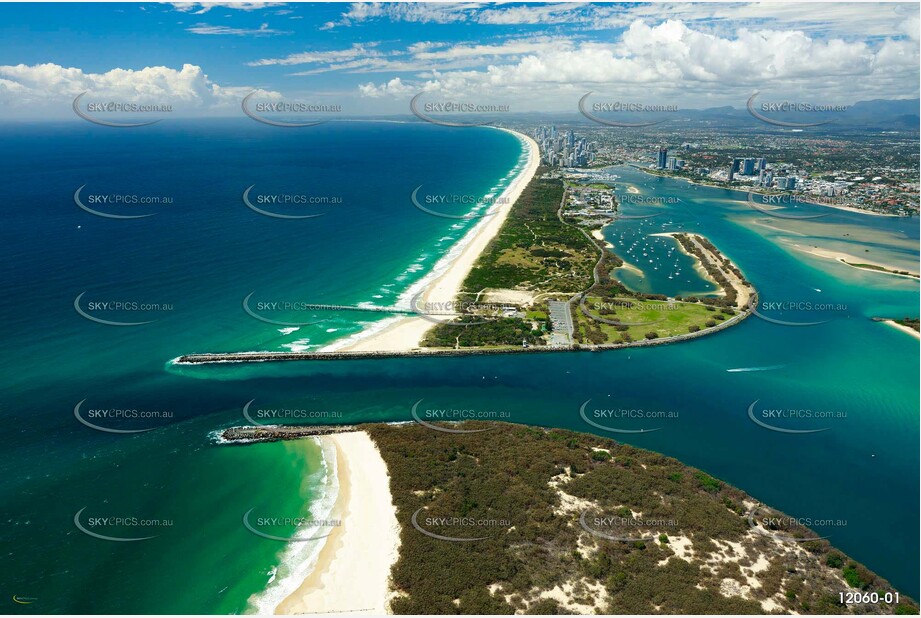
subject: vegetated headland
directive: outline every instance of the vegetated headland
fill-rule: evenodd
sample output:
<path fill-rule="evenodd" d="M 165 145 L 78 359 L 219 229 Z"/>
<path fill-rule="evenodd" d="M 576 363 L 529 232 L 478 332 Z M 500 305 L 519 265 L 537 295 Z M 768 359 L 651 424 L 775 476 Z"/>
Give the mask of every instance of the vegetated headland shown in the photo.
<path fill-rule="evenodd" d="M 339 469 L 373 471 L 382 481 L 384 494 L 375 498 L 373 518 L 361 519 L 366 497 L 354 504 L 341 504 L 339 536 L 326 542 L 335 550 L 335 562 L 320 562 L 293 600 L 298 611 L 350 609 L 356 600 L 336 598 L 335 591 L 354 581 L 350 555 L 373 565 L 373 597 L 361 601 L 396 614 L 766 614 L 918 614 L 917 604 L 803 524 L 810 514 L 785 515 L 716 478 L 666 456 L 593 435 L 564 430 L 488 421 L 466 421 L 459 423 L 364 424 L 346 427 L 277 427 L 261 439 L 318 437 L 333 444 L 351 437 L 374 441 L 362 450 L 338 448 Z M 223 431 L 225 442 L 250 442 L 266 428 L 236 428 Z M 398 523 L 398 543 L 390 532 L 389 521 Z M 469 433 L 448 433 L 432 427 Z"/>

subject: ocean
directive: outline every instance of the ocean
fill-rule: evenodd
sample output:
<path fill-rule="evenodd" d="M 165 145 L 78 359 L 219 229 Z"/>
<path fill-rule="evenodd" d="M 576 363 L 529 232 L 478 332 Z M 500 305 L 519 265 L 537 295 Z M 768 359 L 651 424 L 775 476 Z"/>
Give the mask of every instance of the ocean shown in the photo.
<path fill-rule="evenodd" d="M 268 536 L 290 536 L 299 518 L 323 518 L 334 487 L 320 447 L 311 441 L 233 446 L 215 445 L 213 431 L 246 422 L 242 409 L 274 410 L 310 422 L 407 421 L 414 402 L 506 412 L 509 421 L 603 433 L 580 418 L 580 405 L 670 413 L 653 433 L 609 435 L 695 465 L 793 516 L 831 523 L 812 527 L 906 593 L 918 598 L 918 341 L 870 317 L 917 315 L 919 282 L 859 270 L 804 253 L 791 245 L 833 247 L 909 268 L 918 260 L 918 223 L 801 205 L 802 213 L 833 213 L 810 222 L 773 219 L 747 206 L 746 194 L 658 178 L 626 166 L 616 167 L 618 193 L 678 198 L 667 207 L 623 202 L 625 215 L 662 214 L 646 219 L 622 219 L 604 230 L 618 253 L 644 248 L 654 262 L 627 259 L 645 272 L 626 281 L 633 288 L 675 295 L 712 291 L 669 240 L 648 233 L 686 230 L 704 234 L 741 268 L 759 291 L 767 318 L 822 324 L 789 327 L 754 316 L 719 334 L 673 345 L 595 353 L 176 367 L 169 360 L 192 351 L 314 350 L 387 321 L 388 313 L 304 310 L 305 302 L 372 307 L 398 307 L 475 222 L 429 215 L 412 204 L 413 195 L 496 196 L 524 162 L 521 143 L 509 134 L 486 128 L 453 129 L 418 123 L 331 123 L 301 130 L 266 127 L 246 119 L 163 123 L 140 129 L 115 130 L 78 123 L 4 126 L 3 176 L 6 193 L 0 252 L 7 297 L 2 310 L 5 473 L 0 480 L 0 513 L 5 529 L 3 576 L 11 595 L 35 600 L 7 611 L 53 613 L 240 613 L 266 606 L 296 580 L 315 543 L 287 544 L 250 531 L 245 521 Z M 788 425 L 826 430 L 802 435 L 769 431 L 751 421 L 747 412 L 754 401 L 760 407 L 832 412 L 836 415 Z M 78 188 L 82 204 L 105 214 L 156 215 L 127 221 L 92 215 L 74 204 Z M 257 213 L 241 200 L 250 186 L 253 204 L 269 213 L 310 218 L 284 219 Z M 132 327 L 101 324 L 78 314 L 74 304 L 93 319 L 150 323 Z M 454 215 L 471 210 L 468 199 L 451 206 L 430 202 Z M 144 432 L 116 434 L 88 428 L 76 416 L 98 426 Z"/>

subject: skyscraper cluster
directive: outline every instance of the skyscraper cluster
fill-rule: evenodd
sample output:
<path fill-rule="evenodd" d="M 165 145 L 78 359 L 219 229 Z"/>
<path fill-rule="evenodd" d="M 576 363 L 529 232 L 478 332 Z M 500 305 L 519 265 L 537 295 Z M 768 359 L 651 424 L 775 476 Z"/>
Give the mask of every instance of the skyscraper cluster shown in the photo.
<path fill-rule="evenodd" d="M 597 149 L 595 142 L 588 142 L 583 138 L 577 138 L 572 130 L 560 131 L 554 126 L 539 126 L 535 136 L 542 154 L 542 162 L 550 166 L 571 167 L 584 167 L 594 162 Z"/>
<path fill-rule="evenodd" d="M 757 176 L 756 185 L 766 187 L 774 187 L 779 189 L 792 190 L 797 187 L 797 179 L 794 175 L 780 176 L 775 176 L 775 169 L 769 169 L 766 158 L 760 157 L 758 158 L 734 158 L 729 169 L 728 180 L 733 181 L 736 175 L 751 177 Z M 782 168 L 779 172 L 786 172 Z"/>
<path fill-rule="evenodd" d="M 764 170 L 766 169 L 767 163 L 765 158 L 761 157 L 759 158 L 734 158 L 729 173 L 729 180 L 732 181 L 737 173 L 744 176 L 751 176 L 758 175 L 760 179 Z"/>
<path fill-rule="evenodd" d="M 656 167 L 659 169 L 666 169 L 672 171 L 676 171 L 681 169 L 684 167 L 685 161 L 674 156 L 668 156 L 668 152 L 667 148 L 663 147 L 658 150 Z"/>

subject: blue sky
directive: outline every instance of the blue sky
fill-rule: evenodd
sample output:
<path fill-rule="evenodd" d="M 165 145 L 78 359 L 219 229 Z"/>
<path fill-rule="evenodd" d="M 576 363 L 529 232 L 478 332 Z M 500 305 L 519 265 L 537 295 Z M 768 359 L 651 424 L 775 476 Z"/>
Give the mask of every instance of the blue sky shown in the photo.
<path fill-rule="evenodd" d="M 183 114 L 227 114 L 239 109 L 239 99 L 255 90 L 265 99 L 340 104 L 345 111 L 359 114 L 408 112 L 408 101 L 415 93 L 487 102 L 511 102 L 513 111 L 572 111 L 579 94 L 592 90 L 623 99 L 697 107 L 742 104 L 756 90 L 832 103 L 852 103 L 861 99 L 918 97 L 919 62 L 918 4 L 652 4 L 330 3 L 249 3 L 211 5 L 195 3 L 0 4 L 0 102 L 8 118 L 68 114 L 70 101 L 79 93 L 128 101 L 174 104 Z"/>

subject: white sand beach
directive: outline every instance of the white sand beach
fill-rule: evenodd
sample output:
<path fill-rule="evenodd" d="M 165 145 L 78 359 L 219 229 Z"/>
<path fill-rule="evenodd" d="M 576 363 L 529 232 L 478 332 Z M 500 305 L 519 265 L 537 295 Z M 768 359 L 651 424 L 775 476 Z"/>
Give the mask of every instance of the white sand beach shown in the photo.
<path fill-rule="evenodd" d="M 899 323 L 893 320 L 883 320 L 883 322 L 914 337 L 917 339 L 921 339 L 921 333 L 918 331 L 908 326 Z"/>
<path fill-rule="evenodd" d="M 335 445 L 339 491 L 332 517 L 342 522 L 327 538 L 313 569 L 296 591 L 282 601 L 275 609 L 275 614 L 334 613 L 365 613 L 376 615 L 388 613 L 390 570 L 397 558 L 399 546 L 399 527 L 390 492 L 387 467 L 375 445 L 366 432 L 350 432 L 321 437 Z"/>
<path fill-rule="evenodd" d="M 886 272 L 870 268 L 870 269 L 857 266 L 857 264 L 865 264 L 893 271 L 906 270 L 890 264 L 881 263 L 875 260 L 851 255 L 847 253 L 815 247 L 806 247 L 793 243 L 791 246 L 800 251 L 817 257 L 834 260 L 855 268 L 862 270 L 895 276 L 911 278 L 918 278 L 918 273 L 907 271 L 911 274 L 904 274 L 893 272 Z"/>
<path fill-rule="evenodd" d="M 514 204 L 533 177 L 539 165 L 540 159 L 538 144 L 529 136 L 507 129 L 501 129 L 522 138 L 529 150 L 527 163 L 521 172 L 502 193 L 496 201 L 495 214 L 484 218 L 459 242 L 466 243 L 462 251 L 451 263 L 442 275 L 426 288 L 418 304 L 425 306 L 449 306 L 461 290 L 462 284 L 480 255 L 501 228 Z M 322 350 L 363 351 L 409 351 L 417 348 L 426 332 L 436 325 L 436 320 L 419 317 L 400 318 L 381 330 L 366 337 L 360 337 L 353 343 L 340 347 L 334 344 Z M 439 320 L 450 319 L 439 315 Z"/>
<path fill-rule="evenodd" d="M 717 268 L 736 291 L 736 307 L 745 309 L 750 301 L 753 289 L 748 285 L 734 272 L 724 267 L 708 249 L 699 242 L 698 238 L 706 238 L 699 234 L 685 233 L 691 241 L 706 257 L 708 262 Z M 695 259 L 695 267 L 700 276 L 711 281 L 720 288 L 720 295 L 726 295 L 724 291 L 703 266 L 698 256 L 690 253 L 675 239 L 677 247 L 681 252 Z M 651 234 L 649 236 L 664 236 L 673 238 L 681 232 L 664 232 Z"/>
<path fill-rule="evenodd" d="M 606 248 L 613 248 L 614 246 L 609 242 L 605 238 L 603 234 L 602 229 L 596 229 L 591 232 L 592 237 L 598 240 L 603 242 Z"/>
<path fill-rule="evenodd" d="M 820 195 L 814 197 L 802 195 L 796 195 L 796 199 L 803 202 L 858 214 L 882 217 L 899 217 L 899 215 L 890 213 L 884 213 L 855 207 L 842 204 L 829 203 L 827 199 L 823 199 Z"/>

